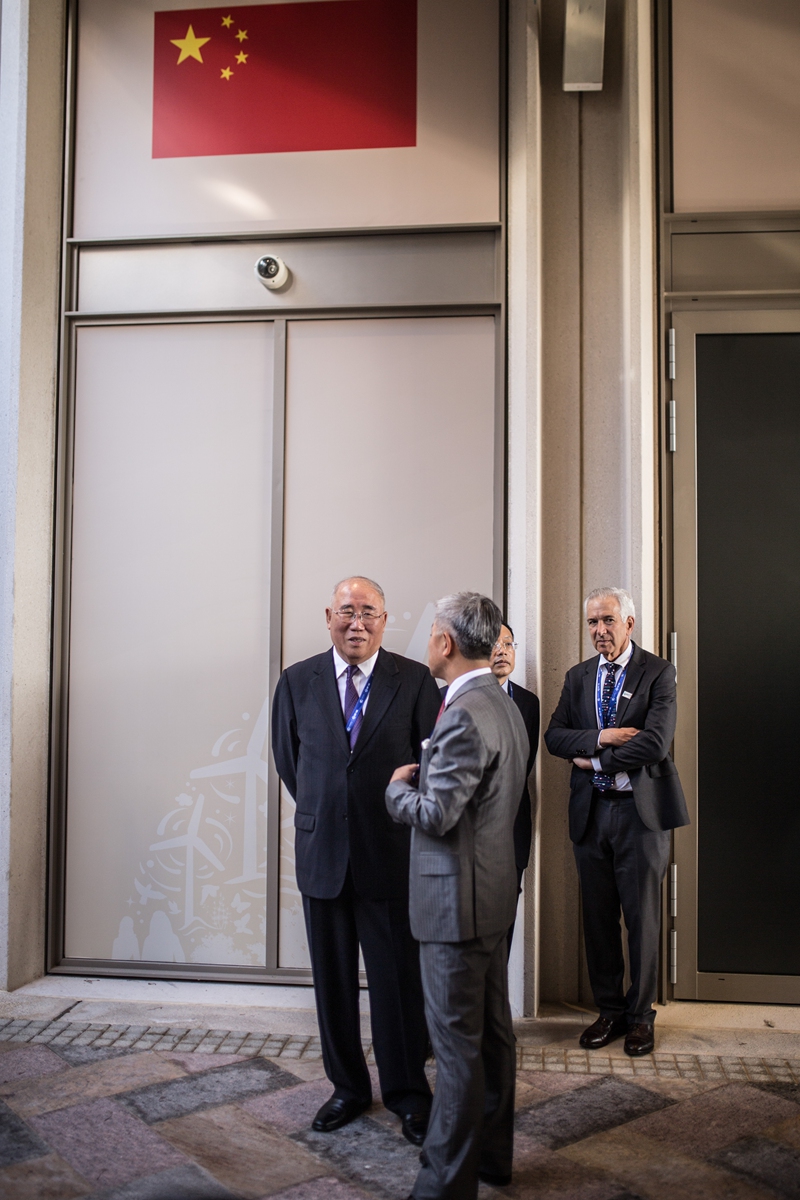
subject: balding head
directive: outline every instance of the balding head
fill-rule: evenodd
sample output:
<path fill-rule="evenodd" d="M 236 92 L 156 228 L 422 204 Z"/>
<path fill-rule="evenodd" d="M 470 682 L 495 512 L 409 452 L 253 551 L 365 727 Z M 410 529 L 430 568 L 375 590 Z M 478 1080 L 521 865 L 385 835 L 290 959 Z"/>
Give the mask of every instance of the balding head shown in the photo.
<path fill-rule="evenodd" d="M 333 645 L 343 660 L 352 665 L 357 665 L 372 657 L 380 647 L 387 620 L 383 589 L 374 581 L 362 576 L 353 576 L 339 582 L 334 589 L 330 604 L 326 611 L 326 618 Z"/>

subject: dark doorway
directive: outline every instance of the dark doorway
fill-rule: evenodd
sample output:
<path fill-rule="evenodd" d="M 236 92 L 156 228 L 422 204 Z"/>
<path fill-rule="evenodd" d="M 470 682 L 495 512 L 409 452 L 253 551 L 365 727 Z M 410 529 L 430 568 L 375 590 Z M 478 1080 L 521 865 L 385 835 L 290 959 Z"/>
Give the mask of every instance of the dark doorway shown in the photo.
<path fill-rule="evenodd" d="M 704 972 L 762 975 L 800 975 L 800 657 L 800 333 L 698 333 L 696 339 L 697 654 L 698 846 L 697 970 Z"/>

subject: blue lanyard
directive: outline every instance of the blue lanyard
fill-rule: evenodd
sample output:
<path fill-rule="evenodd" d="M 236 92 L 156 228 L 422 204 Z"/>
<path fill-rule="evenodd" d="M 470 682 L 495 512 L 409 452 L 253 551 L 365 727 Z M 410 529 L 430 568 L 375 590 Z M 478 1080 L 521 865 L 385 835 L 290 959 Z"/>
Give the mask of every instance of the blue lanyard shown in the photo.
<path fill-rule="evenodd" d="M 354 708 L 346 724 L 346 732 L 349 734 L 353 728 L 360 714 L 368 696 L 372 683 L 374 671 L 369 676 Z"/>
<path fill-rule="evenodd" d="M 604 728 L 603 724 L 602 707 L 602 689 L 601 679 L 606 665 L 605 662 L 597 672 L 596 687 L 596 703 L 598 722 L 598 726 L 600 729 Z M 613 711 L 616 714 L 617 701 L 623 684 L 627 669 L 627 664 L 620 671 L 615 683 L 614 689 L 609 704 L 609 717 Z"/>

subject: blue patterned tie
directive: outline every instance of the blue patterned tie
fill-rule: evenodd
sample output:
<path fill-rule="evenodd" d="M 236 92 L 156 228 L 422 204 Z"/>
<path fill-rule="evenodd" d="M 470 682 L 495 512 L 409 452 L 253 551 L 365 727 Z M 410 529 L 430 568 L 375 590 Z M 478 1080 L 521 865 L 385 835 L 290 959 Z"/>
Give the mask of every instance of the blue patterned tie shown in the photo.
<path fill-rule="evenodd" d="M 359 672 L 360 668 L 352 665 L 347 667 L 347 677 L 345 693 L 345 707 L 344 711 L 345 725 L 349 722 L 351 716 L 358 703 L 359 694 L 355 686 L 354 679 L 355 674 Z M 362 708 L 349 734 L 349 739 L 351 751 L 354 749 L 363 719 L 364 713 Z"/>
<path fill-rule="evenodd" d="M 604 680 L 600 704 L 602 729 L 615 727 L 616 722 L 616 703 L 612 704 L 616 673 L 619 668 L 617 664 L 605 664 L 606 675 Z M 593 786 L 600 791 L 608 791 L 614 786 L 615 780 L 614 775 L 594 771 L 592 779 Z"/>

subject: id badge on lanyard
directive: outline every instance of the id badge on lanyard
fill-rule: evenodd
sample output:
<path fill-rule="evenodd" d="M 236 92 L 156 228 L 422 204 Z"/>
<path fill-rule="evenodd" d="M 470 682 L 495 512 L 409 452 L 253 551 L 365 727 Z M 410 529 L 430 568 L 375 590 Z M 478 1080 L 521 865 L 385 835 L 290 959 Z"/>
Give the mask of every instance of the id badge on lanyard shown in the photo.
<path fill-rule="evenodd" d="M 346 732 L 349 734 L 352 730 L 360 714 L 368 696 L 372 683 L 374 672 L 369 675 L 369 676 L 354 708 L 346 724 Z"/>

